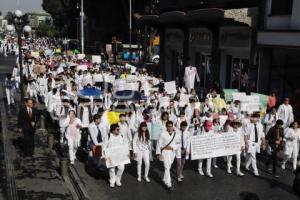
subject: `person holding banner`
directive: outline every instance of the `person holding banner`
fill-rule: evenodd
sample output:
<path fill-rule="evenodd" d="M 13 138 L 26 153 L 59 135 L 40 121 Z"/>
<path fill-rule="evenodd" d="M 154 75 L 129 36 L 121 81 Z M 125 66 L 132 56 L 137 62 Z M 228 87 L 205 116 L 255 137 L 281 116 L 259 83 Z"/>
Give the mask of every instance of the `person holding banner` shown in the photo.
<path fill-rule="evenodd" d="M 252 115 L 251 123 L 246 126 L 244 132 L 245 130 L 245 145 L 247 153 L 245 167 L 248 171 L 251 163 L 254 173 L 255 176 L 259 176 L 258 169 L 257 170 L 256 154 L 260 152 L 261 145 L 264 151 L 265 147 L 265 135 L 263 131 L 263 127 L 261 123 L 259 122 L 260 118 L 260 114 L 256 113 Z"/>
<path fill-rule="evenodd" d="M 170 189 L 172 188 L 171 178 L 170 171 L 172 165 L 174 161 L 177 149 L 179 147 L 180 141 L 176 136 L 176 132 L 174 130 L 174 125 L 172 121 L 167 121 L 166 126 L 166 131 L 162 132 L 157 143 L 156 149 L 156 153 L 157 157 L 160 161 L 163 161 L 164 167 L 164 174 L 163 181 L 167 188 Z"/>
<path fill-rule="evenodd" d="M 203 125 L 203 130 L 202 134 L 214 134 L 213 127 L 213 125 L 211 121 L 210 120 L 206 120 Z M 213 178 L 214 177 L 211 172 L 211 168 L 212 158 L 207 158 L 206 161 L 206 174 L 209 178 Z M 204 175 L 202 167 L 203 165 L 203 159 L 199 159 L 201 160 L 198 160 L 198 171 L 201 176 L 203 176 Z"/>
<path fill-rule="evenodd" d="M 150 134 L 149 133 L 146 122 L 142 122 L 139 127 L 138 132 L 134 135 L 133 142 L 133 154 L 137 161 L 137 171 L 138 177 L 136 181 L 141 182 L 142 165 L 142 161 L 144 161 L 145 167 L 145 175 L 144 177 L 145 181 L 149 183 L 151 181 L 148 177 L 148 175 L 150 167 L 150 162 L 151 146 Z"/>
<path fill-rule="evenodd" d="M 110 127 L 110 133 L 106 136 L 102 149 L 102 159 L 103 157 L 106 161 L 108 159 L 105 154 L 105 150 L 109 148 L 121 146 L 126 145 L 126 141 L 122 135 L 120 133 L 120 128 L 118 124 L 112 124 Z M 115 187 L 115 184 L 120 187 L 122 186 L 121 182 L 123 171 L 124 173 L 125 165 L 123 164 L 119 165 L 118 166 L 109 168 L 109 173 L 110 181 L 109 179 L 110 185 L 110 187 L 113 188 Z M 128 155 L 129 157 L 129 153 L 128 151 Z M 117 168 L 117 173 L 116 171 Z"/>
<path fill-rule="evenodd" d="M 237 154 L 235 155 L 236 159 L 236 172 L 237 176 L 244 176 L 244 174 L 240 171 L 241 157 L 241 153 L 245 148 L 245 144 L 244 135 L 242 131 L 241 126 L 242 126 L 240 120 L 236 119 L 231 122 L 231 126 L 228 131 L 229 132 L 233 132 L 239 135 L 240 135 L 241 140 L 241 152 Z M 233 155 L 227 157 L 227 173 L 231 174 L 232 173 L 231 171 L 232 163 L 231 163 Z"/>
<path fill-rule="evenodd" d="M 190 134 L 187 128 L 188 128 L 188 125 L 186 121 L 182 121 L 180 124 L 180 130 L 179 128 L 176 132 L 177 141 L 178 139 L 180 142 L 180 146 L 177 150 L 176 152 L 177 168 L 177 180 L 178 182 L 182 182 L 184 177 L 183 174 L 183 170 L 185 163 L 185 162 L 189 155 L 190 149 Z"/>

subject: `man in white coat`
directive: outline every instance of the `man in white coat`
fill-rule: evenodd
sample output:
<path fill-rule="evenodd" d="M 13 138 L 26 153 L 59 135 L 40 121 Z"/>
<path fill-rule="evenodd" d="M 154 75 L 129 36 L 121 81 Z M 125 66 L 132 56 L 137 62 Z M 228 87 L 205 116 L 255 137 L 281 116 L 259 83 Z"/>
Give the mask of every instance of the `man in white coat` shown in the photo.
<path fill-rule="evenodd" d="M 283 104 L 280 105 L 277 112 L 279 120 L 280 118 L 284 123 L 283 128 L 288 128 L 290 125 L 294 120 L 293 108 L 292 107 L 289 103 L 289 98 L 285 98 Z"/>
<path fill-rule="evenodd" d="M 245 167 L 248 171 L 251 163 L 255 176 L 259 176 L 256 159 L 256 153 L 260 153 L 260 148 L 262 143 L 262 148 L 265 149 L 265 135 L 263 131 L 263 127 L 261 123 L 259 122 L 260 116 L 256 113 L 252 115 L 251 123 L 246 126 L 244 132 L 245 130 L 245 145 L 247 153 Z"/>
<path fill-rule="evenodd" d="M 106 138 L 109 132 L 107 131 L 110 131 L 103 126 L 101 128 L 101 115 L 97 114 L 96 113 L 93 117 L 93 122 L 89 124 L 88 128 L 89 132 L 88 140 L 89 154 L 89 158 L 93 159 L 93 160 L 97 166 L 98 167 L 100 167 L 100 157 L 93 157 L 93 152 L 92 150 L 93 146 L 101 146 L 101 150 L 103 144 L 104 138 Z"/>
<path fill-rule="evenodd" d="M 170 169 L 174 161 L 177 149 L 180 147 L 180 140 L 177 139 L 180 137 L 174 137 L 176 136 L 176 132 L 174 130 L 174 126 L 172 121 L 167 121 L 166 126 L 167 130 L 161 133 L 157 144 L 156 151 L 157 158 L 162 161 L 163 161 L 164 167 L 164 174 L 163 181 L 168 189 L 171 189 L 172 187 L 170 172 Z"/>

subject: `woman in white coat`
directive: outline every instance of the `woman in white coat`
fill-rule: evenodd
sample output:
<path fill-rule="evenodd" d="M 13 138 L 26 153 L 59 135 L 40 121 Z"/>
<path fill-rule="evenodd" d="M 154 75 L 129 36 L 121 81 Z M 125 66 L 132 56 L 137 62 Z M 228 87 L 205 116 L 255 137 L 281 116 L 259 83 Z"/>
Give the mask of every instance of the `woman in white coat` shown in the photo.
<path fill-rule="evenodd" d="M 134 135 L 133 142 L 133 149 L 134 157 L 136 158 L 137 162 L 137 169 L 138 179 L 137 177 L 138 182 L 141 182 L 142 166 L 142 161 L 144 161 L 145 167 L 145 174 L 144 178 L 146 182 L 150 182 L 149 178 L 148 177 L 150 166 L 151 143 L 150 136 L 146 122 L 142 122 L 139 127 L 138 132 Z"/>
<path fill-rule="evenodd" d="M 290 128 L 287 128 L 285 131 L 284 138 L 286 142 L 285 145 L 284 150 L 284 154 L 287 156 L 283 159 L 282 168 L 283 169 L 285 169 L 286 162 L 291 158 L 293 159 L 293 170 L 296 170 L 297 166 L 297 159 L 299 150 L 300 132 L 299 126 L 297 122 L 296 121 L 291 124 Z"/>
<path fill-rule="evenodd" d="M 243 151 L 245 150 L 245 145 L 244 136 L 243 132 L 241 128 L 241 124 L 240 120 L 236 120 L 232 120 L 231 127 L 230 126 L 228 132 L 233 132 L 240 135 L 241 149 L 241 151 L 240 153 L 234 155 L 236 158 L 236 172 L 237 176 L 244 176 L 244 174 L 240 171 L 241 159 L 241 153 Z M 230 175 L 232 173 L 231 171 L 232 163 L 231 163 L 233 155 L 232 155 L 231 155 L 227 157 L 227 171 Z"/>
<path fill-rule="evenodd" d="M 74 110 L 70 110 L 69 113 L 68 119 L 65 121 L 66 125 L 65 134 L 65 139 L 67 142 L 69 150 L 69 155 L 70 163 L 73 165 L 76 158 L 76 155 L 77 149 L 80 145 L 81 135 L 80 133 L 81 123 L 80 119 L 76 118 L 76 115 Z"/>

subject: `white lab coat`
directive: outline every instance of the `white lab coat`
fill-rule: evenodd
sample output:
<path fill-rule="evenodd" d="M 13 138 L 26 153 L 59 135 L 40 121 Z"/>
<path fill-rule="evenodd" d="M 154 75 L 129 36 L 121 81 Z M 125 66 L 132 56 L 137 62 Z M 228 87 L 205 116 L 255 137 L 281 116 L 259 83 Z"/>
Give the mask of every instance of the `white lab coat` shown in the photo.
<path fill-rule="evenodd" d="M 277 112 L 279 120 L 280 119 L 284 122 L 284 126 L 282 127 L 286 128 L 290 126 L 290 124 L 294 121 L 294 117 L 293 110 L 292 106 L 290 105 L 281 104 L 278 109 Z"/>
<path fill-rule="evenodd" d="M 75 133 L 71 133 L 70 130 L 70 118 L 68 117 L 66 121 L 65 119 L 65 124 L 62 124 L 66 127 L 65 130 L 65 138 L 67 139 L 67 143 L 69 148 L 69 158 L 72 164 L 74 164 L 74 161 L 76 157 L 77 148 L 80 146 L 81 135 L 80 132 L 80 128 L 76 128 L 76 132 Z M 77 123 L 80 127 L 81 126 L 81 122 L 80 119 L 76 118 L 75 119 L 73 123 L 76 125 Z"/>
<path fill-rule="evenodd" d="M 121 134 L 117 135 L 111 133 L 107 135 L 107 136 L 104 140 L 103 146 L 102 148 L 103 152 L 102 154 L 105 159 L 105 150 L 109 148 L 125 145 L 126 145 L 126 141 Z M 114 184 L 116 182 L 120 182 L 125 168 L 124 164 L 123 164 L 116 167 L 109 168 L 110 184 Z M 116 169 L 117 167 L 117 171 L 116 173 Z M 128 153 L 129 155 L 129 152 Z"/>
<path fill-rule="evenodd" d="M 293 169 L 296 170 L 297 164 L 297 159 L 299 151 L 300 133 L 300 129 L 295 130 L 291 128 L 286 128 L 288 129 L 285 129 L 284 137 L 285 143 L 284 150 L 284 154 L 285 156 L 283 160 L 283 162 L 284 166 L 286 162 L 291 158 L 293 159 Z"/>
<path fill-rule="evenodd" d="M 256 160 L 256 153 L 260 153 L 260 149 L 261 141 L 265 136 L 264 131 L 263 133 L 263 128 L 262 124 L 258 122 L 257 125 L 258 140 L 259 141 L 255 142 L 255 128 L 253 123 L 248 124 L 245 128 L 244 130 L 246 135 L 248 139 L 249 148 L 248 148 L 246 160 L 246 165 L 245 163 L 246 168 L 249 168 L 250 164 L 251 164 L 255 174 L 259 173 L 258 172 Z"/>
<path fill-rule="evenodd" d="M 142 161 L 144 161 L 145 167 L 145 177 L 148 177 L 148 175 L 150 167 L 151 148 L 151 142 L 150 138 L 147 142 L 144 138 L 139 138 L 138 135 L 138 133 L 135 133 L 133 140 L 133 152 L 136 156 L 137 164 L 137 171 L 138 177 L 141 177 L 142 168 L 141 170 L 142 165 Z"/>
<path fill-rule="evenodd" d="M 131 130 L 127 122 L 123 123 L 120 122 L 118 123 L 120 128 L 120 133 L 126 141 L 128 144 L 129 150 L 132 150 L 132 139 L 133 141 Z"/>
<path fill-rule="evenodd" d="M 184 78 L 185 86 L 188 89 L 193 89 L 194 87 L 195 81 L 195 77 L 198 83 L 200 80 L 196 67 L 194 67 L 190 66 L 185 68 Z"/>
<path fill-rule="evenodd" d="M 171 182 L 170 169 L 175 158 L 176 152 L 179 146 L 180 142 L 176 136 L 176 132 L 174 131 L 170 134 L 166 131 L 164 131 L 160 136 L 158 142 L 157 141 L 156 153 L 157 155 L 161 155 L 162 161 L 163 161 L 165 170 L 164 171 L 164 175 L 163 179 L 164 183 L 168 186 L 171 186 Z M 167 145 L 173 148 L 171 149 L 173 150 L 165 150 L 167 149 L 161 150 Z M 170 142 L 174 136 L 173 142 L 172 140 L 171 144 Z"/>

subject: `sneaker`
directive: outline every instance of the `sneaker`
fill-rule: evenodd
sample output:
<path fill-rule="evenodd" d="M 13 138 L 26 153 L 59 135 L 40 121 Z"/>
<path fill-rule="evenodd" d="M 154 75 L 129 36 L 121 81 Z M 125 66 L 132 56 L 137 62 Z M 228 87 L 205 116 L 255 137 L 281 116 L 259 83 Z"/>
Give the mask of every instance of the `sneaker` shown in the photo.
<path fill-rule="evenodd" d="M 123 186 L 122 185 L 120 181 L 116 181 L 116 185 L 119 187 Z"/>
<path fill-rule="evenodd" d="M 184 177 L 181 173 L 180 178 L 183 179 L 184 179 Z"/>
<path fill-rule="evenodd" d="M 241 172 L 237 172 L 237 176 L 243 176 L 245 175 Z"/>
<path fill-rule="evenodd" d="M 148 183 L 150 183 L 150 179 L 148 177 L 144 177 L 145 181 Z"/>
<path fill-rule="evenodd" d="M 170 184 L 166 184 L 167 189 L 170 190 L 172 189 L 172 185 Z"/>
<path fill-rule="evenodd" d="M 138 177 L 137 180 L 139 182 L 141 182 L 141 177 Z"/>
<path fill-rule="evenodd" d="M 207 175 L 209 178 L 213 178 L 214 177 L 211 173 L 207 173 Z"/>
<path fill-rule="evenodd" d="M 214 165 L 213 167 L 217 169 L 218 167 L 219 169 L 218 165 Z"/>
<path fill-rule="evenodd" d="M 233 173 L 232 172 L 231 169 L 228 169 L 227 172 L 229 174 Z"/>
<path fill-rule="evenodd" d="M 281 169 L 285 170 L 286 169 L 285 164 L 282 164 L 281 167 Z"/>
<path fill-rule="evenodd" d="M 177 178 L 177 182 L 180 182 L 178 183 L 182 182 L 182 179 L 181 178 Z"/>
<path fill-rule="evenodd" d="M 115 187 L 115 183 L 110 183 L 110 188 L 114 188 Z"/>
<path fill-rule="evenodd" d="M 198 171 L 201 176 L 205 175 L 204 174 L 203 170 L 201 169 L 198 170 Z"/>
<path fill-rule="evenodd" d="M 259 177 L 260 176 L 258 172 L 254 172 L 254 176 Z"/>
<path fill-rule="evenodd" d="M 248 167 L 246 166 L 245 166 L 245 170 L 248 171 L 249 171 L 249 165 Z"/>

